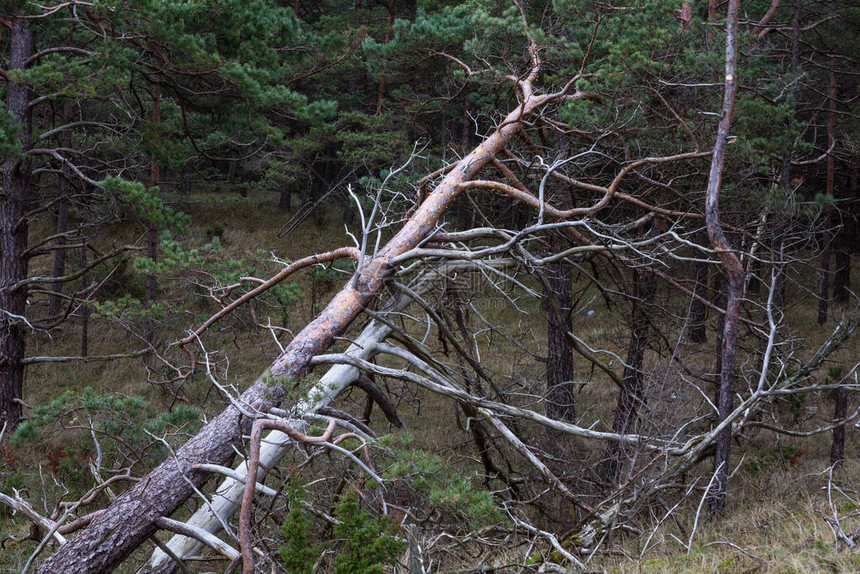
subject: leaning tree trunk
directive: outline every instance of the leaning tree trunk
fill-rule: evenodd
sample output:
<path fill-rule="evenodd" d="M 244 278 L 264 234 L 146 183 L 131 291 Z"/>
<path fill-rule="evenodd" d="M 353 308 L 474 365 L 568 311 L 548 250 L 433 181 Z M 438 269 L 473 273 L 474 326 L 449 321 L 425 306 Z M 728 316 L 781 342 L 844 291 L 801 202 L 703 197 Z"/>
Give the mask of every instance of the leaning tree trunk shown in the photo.
<path fill-rule="evenodd" d="M 26 323 L 25 319 L 27 290 L 25 281 L 28 273 L 26 209 L 33 193 L 31 164 L 25 156 L 4 157 L 3 174 L 3 189 L 0 195 L 0 417 L 13 427 L 19 422 L 22 414 L 21 403 L 23 387 Z M 24 84 L 11 81 L 7 83 L 7 111 L 20 129 L 18 138 L 23 153 L 32 147 L 31 136 L 30 89 Z M 34 54 L 34 42 L 27 19 L 14 19 L 11 25 L 9 70 L 24 70 L 28 59 Z"/>
<path fill-rule="evenodd" d="M 297 335 L 277 360 L 237 399 L 237 403 L 261 409 L 277 406 L 295 384 L 308 370 L 311 359 L 324 351 L 381 292 L 395 268 L 392 259 L 414 248 L 432 232 L 439 219 L 461 192 L 461 184 L 474 177 L 522 128 L 522 122 L 548 103 L 560 98 L 560 94 L 536 95 L 529 93 L 529 97 L 503 120 L 498 128 L 450 171 L 393 238 L 371 259 L 357 271 L 356 280 L 348 282 L 323 311 Z M 60 547 L 39 569 L 40 573 L 54 572 L 66 574 L 108 572 L 114 569 L 133 551 L 155 533 L 157 520 L 174 512 L 210 478 L 209 473 L 194 467 L 199 464 L 224 464 L 242 448 L 242 435 L 250 431 L 251 421 L 232 404 L 212 420 L 180 449 L 115 501 L 76 537 Z M 537 70 L 520 85 L 528 88 Z"/>
<path fill-rule="evenodd" d="M 739 0 L 729 0 L 727 14 L 727 29 L 725 67 L 725 86 L 721 114 L 708 181 L 705 210 L 707 230 L 712 245 L 719 256 L 728 280 L 728 288 L 722 339 L 720 383 L 718 397 L 718 412 L 720 422 L 732 413 L 737 349 L 737 331 L 744 285 L 744 273 L 742 264 L 726 239 L 721 223 L 719 202 L 727 144 L 737 86 L 737 60 Z M 731 429 L 729 425 L 717 438 L 714 462 L 714 477 L 713 486 L 709 494 L 709 515 L 714 517 L 721 516 L 724 511 L 731 440 Z"/>
<path fill-rule="evenodd" d="M 627 434 L 635 421 L 637 414 L 637 406 L 644 401 L 644 387 L 643 368 L 650 322 L 648 315 L 656 287 L 655 275 L 647 270 L 636 269 L 635 274 L 635 286 L 637 291 L 631 318 L 631 329 L 630 342 L 616 407 L 613 425 L 613 432 L 622 435 Z M 600 474 L 606 483 L 615 484 L 619 481 L 625 449 L 622 443 L 610 440 L 607 445 Z"/>

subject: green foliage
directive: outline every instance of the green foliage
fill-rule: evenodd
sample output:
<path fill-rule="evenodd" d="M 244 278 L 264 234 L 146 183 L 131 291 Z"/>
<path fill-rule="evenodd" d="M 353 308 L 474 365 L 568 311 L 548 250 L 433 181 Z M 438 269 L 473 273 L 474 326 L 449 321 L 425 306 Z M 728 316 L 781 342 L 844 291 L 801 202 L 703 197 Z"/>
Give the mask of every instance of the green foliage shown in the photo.
<path fill-rule="evenodd" d="M 749 457 L 742 467 L 753 474 L 757 474 L 770 471 L 775 465 L 782 464 L 795 464 L 798 457 L 802 456 L 805 453 L 795 445 L 790 443 L 782 443 L 774 448 L 763 448 L 759 449 L 755 456 Z"/>
<path fill-rule="evenodd" d="M 279 547 L 280 558 L 285 568 L 292 574 L 310 574 L 313 570 L 314 565 L 325 548 L 325 544 L 311 544 L 312 536 L 310 532 L 313 522 L 308 512 L 301 507 L 301 494 L 299 489 L 294 487 L 289 490 L 288 495 L 290 506 L 290 511 L 280 530 L 287 544 Z"/>
<path fill-rule="evenodd" d="M 395 525 L 385 517 L 374 517 L 359 505 L 357 492 L 350 491 L 342 495 L 333 512 L 334 517 L 340 522 L 332 528 L 336 539 L 312 545 L 314 521 L 310 514 L 303 508 L 299 488 L 292 488 L 289 493 L 290 511 L 280 530 L 287 544 L 279 547 L 279 553 L 283 564 L 289 572 L 299 574 L 311 574 L 318 559 L 325 550 L 330 549 L 335 552 L 332 569 L 333 574 L 381 574 L 385 572 L 384 566 L 394 564 L 397 556 L 404 550 L 405 543 L 394 535 Z"/>
<path fill-rule="evenodd" d="M 90 301 L 86 303 L 92 308 L 94 316 L 121 320 L 125 322 L 149 319 L 161 320 L 165 317 L 167 312 L 171 310 L 170 302 L 164 301 L 153 302 L 147 308 L 140 299 L 127 293 L 116 299 L 101 301 Z"/>
<path fill-rule="evenodd" d="M 333 140 L 341 145 L 339 155 L 346 163 L 357 165 L 365 164 L 369 167 L 381 167 L 390 165 L 403 154 L 409 144 L 405 132 L 392 124 L 392 118 L 384 116 L 371 116 L 356 112 L 349 112 L 340 114 L 337 123 L 337 134 Z"/>
<path fill-rule="evenodd" d="M 180 233 L 187 232 L 190 221 L 190 217 L 183 213 L 177 212 L 164 204 L 163 200 L 159 197 L 157 188 L 148 189 L 141 183 L 126 180 L 118 177 L 110 176 L 99 183 L 109 195 L 130 206 L 134 215 L 144 221 L 162 228 L 170 228 Z"/>
<path fill-rule="evenodd" d="M 335 557 L 333 574 L 384 574 L 383 565 L 393 564 L 397 555 L 403 551 L 405 544 L 392 534 L 393 522 L 384 518 L 374 518 L 358 505 L 357 493 L 348 492 L 341 499 L 335 510 L 335 516 L 342 522 L 334 526 L 334 532 L 340 539 L 341 552 Z"/>
<path fill-rule="evenodd" d="M 20 153 L 21 147 L 20 136 L 21 128 L 14 120 L 8 111 L 4 101 L 0 101 L 0 158 L 15 157 Z"/>
<path fill-rule="evenodd" d="M 34 407 L 30 418 L 18 427 L 12 436 L 11 445 L 16 448 L 31 442 L 49 438 L 62 433 L 85 433 L 88 437 L 92 432 L 97 439 L 106 464 L 119 467 L 131 462 L 148 466 L 160 462 L 168 453 L 163 443 L 152 437 L 162 437 L 175 444 L 183 442 L 196 431 L 200 424 L 200 412 L 196 407 L 181 404 L 169 412 L 157 412 L 145 398 L 137 396 L 121 396 L 100 394 L 90 386 L 77 391 L 70 390 L 53 399 L 49 404 Z M 81 463 L 90 453 L 78 443 L 67 443 L 56 452 L 47 454 L 53 470 L 69 485 L 83 487 L 88 473 Z"/>
<path fill-rule="evenodd" d="M 3 480 L 0 484 L 0 493 L 5 494 L 9 496 L 13 495 L 16 490 L 20 490 L 24 488 L 26 484 L 26 479 L 23 474 L 15 472 L 5 474 Z"/>
<path fill-rule="evenodd" d="M 418 492 L 426 496 L 429 504 L 443 512 L 451 521 L 466 521 L 474 528 L 496 523 L 503 519 L 503 514 L 493 499 L 492 494 L 484 490 L 476 489 L 471 482 L 453 468 L 450 462 L 435 454 L 418 449 L 393 449 L 394 461 L 384 474 L 385 479 L 405 481 Z M 398 437 L 397 442 L 403 444 L 403 440 Z"/>

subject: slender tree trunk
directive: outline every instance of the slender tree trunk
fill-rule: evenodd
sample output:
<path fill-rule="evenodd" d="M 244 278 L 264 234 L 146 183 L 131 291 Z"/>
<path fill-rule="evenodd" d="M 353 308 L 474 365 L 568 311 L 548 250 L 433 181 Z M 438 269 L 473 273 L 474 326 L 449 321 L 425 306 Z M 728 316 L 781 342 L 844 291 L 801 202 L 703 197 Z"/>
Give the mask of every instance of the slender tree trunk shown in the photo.
<path fill-rule="evenodd" d="M 638 405 L 645 399 L 643 369 L 650 323 L 648 318 L 649 308 L 653 300 L 656 284 L 654 274 L 646 270 L 636 270 L 634 278 L 636 293 L 631 319 L 631 333 L 625 368 L 622 377 L 622 387 L 618 395 L 613 424 L 613 432 L 620 434 L 628 433 L 636 419 Z M 624 446 L 617 442 L 608 442 L 606 448 L 601 475 L 606 483 L 617 484 L 620 480 L 620 476 L 623 466 Z"/>
<path fill-rule="evenodd" d="M 694 298 L 691 302 L 690 306 L 688 326 L 689 324 L 688 334 L 689 340 L 694 343 L 703 343 L 707 341 L 706 325 L 705 324 L 707 312 L 707 308 L 701 300 Z M 694 277 L 694 281 L 693 294 L 705 299 L 707 288 L 707 284 L 709 265 L 705 262 L 696 261 L 693 265 Z"/>
<path fill-rule="evenodd" d="M 787 120 L 780 177 L 780 184 L 786 201 L 792 192 L 791 167 L 792 148 L 794 139 L 792 132 L 797 105 L 798 89 L 798 73 L 800 46 L 800 24 L 802 0 L 795 0 L 793 23 L 792 52 L 789 76 L 791 84 L 788 89 L 790 96 L 791 112 Z M 775 217 L 773 250 L 776 267 L 776 288 L 773 299 L 773 311 L 777 324 L 784 319 L 786 278 L 783 262 L 784 256 L 784 236 L 790 224 L 790 218 L 784 206 L 777 210 Z"/>
<path fill-rule="evenodd" d="M 845 425 L 843 424 L 833 429 L 830 459 L 831 465 L 839 465 L 844 459 L 845 438 L 846 432 Z M 847 407 L 848 391 L 846 387 L 840 386 L 836 392 L 834 407 L 834 420 L 844 419 L 847 414 Z"/>
<path fill-rule="evenodd" d="M 181 184 L 182 192 L 186 195 L 190 194 L 191 190 L 191 182 L 193 171 L 190 161 L 187 161 L 182 170 Z"/>
<path fill-rule="evenodd" d="M 851 287 L 851 256 L 856 238 L 857 229 L 856 212 L 853 206 L 857 199 L 858 185 L 858 168 L 854 167 L 850 172 L 847 199 L 848 204 L 842 217 L 843 225 L 839 232 L 838 241 L 839 248 L 837 252 L 833 294 L 834 301 L 843 304 L 847 304 L 849 300 Z"/>
<path fill-rule="evenodd" d="M 721 223 L 719 202 L 727 144 L 738 81 L 737 75 L 738 69 L 738 34 L 739 0 L 729 0 L 726 19 L 727 27 L 725 62 L 725 84 L 721 114 L 708 181 L 705 210 L 707 230 L 712 245 L 719 255 L 728 280 L 728 288 L 721 354 L 721 368 L 718 407 L 720 422 L 732 412 L 737 348 L 737 330 L 744 284 L 744 272 L 742 264 L 726 239 Z M 731 427 L 718 434 L 714 463 L 714 483 L 709 494 L 709 516 L 720 517 L 724 512 L 731 442 Z"/>
<path fill-rule="evenodd" d="M 287 212 L 291 210 L 292 190 L 292 185 L 288 183 L 282 185 L 280 192 L 279 199 L 279 204 L 278 206 L 280 210 Z"/>
<path fill-rule="evenodd" d="M 572 381 L 574 371 L 572 351 L 568 342 L 566 333 L 570 330 L 570 315 L 572 307 L 572 279 L 569 265 L 563 262 L 548 264 L 544 292 L 544 299 L 547 307 L 548 331 L 546 378 L 546 415 L 555 419 L 571 422 L 575 422 L 575 401 L 573 392 Z"/>
<path fill-rule="evenodd" d="M 821 256 L 821 277 L 820 281 L 818 315 L 817 319 L 819 324 L 823 324 L 827 321 L 829 298 L 830 266 L 831 253 L 833 208 L 829 203 L 826 207 L 823 238 L 823 248 Z M 835 69 L 831 68 L 829 78 L 828 150 L 835 144 L 836 116 L 836 98 L 837 86 Z M 834 198 L 835 160 L 834 154 L 830 153 L 827 160 L 826 193 L 830 198 Z"/>
<path fill-rule="evenodd" d="M 57 241 L 58 248 L 54 251 L 54 258 L 52 276 L 58 278 L 65 275 L 67 249 L 65 247 L 67 241 L 64 235 L 68 230 L 68 220 L 70 201 L 70 195 L 72 191 L 72 187 L 70 183 L 71 171 L 65 164 L 58 178 L 58 192 L 56 233 L 60 236 Z M 52 290 L 55 294 L 49 298 L 49 313 L 52 317 L 60 313 L 63 301 L 62 294 L 64 290 L 64 282 L 53 283 Z M 61 122 L 67 123 L 72 121 L 73 108 L 70 103 L 66 103 L 63 107 Z M 70 147 L 70 132 L 66 129 L 61 140 L 63 147 Z"/>
<path fill-rule="evenodd" d="M 87 300 L 82 303 L 80 314 L 81 320 L 81 357 L 88 357 L 88 332 L 90 313 L 89 301 Z M 81 251 L 81 262 L 82 268 L 86 268 L 88 259 L 87 248 L 83 247 Z M 81 276 L 81 290 L 86 289 L 89 281 L 88 272 Z"/>
<path fill-rule="evenodd" d="M 159 239 L 159 228 L 153 221 L 147 222 L 148 241 L 147 255 L 153 262 L 157 262 Z M 157 278 L 153 273 L 147 273 L 145 279 L 144 309 L 150 310 L 157 297 Z M 156 133 L 155 140 L 156 146 L 158 139 L 157 133 L 161 118 L 160 109 L 160 88 L 154 84 L 152 95 L 152 113 L 151 118 L 153 129 Z M 149 188 L 157 188 L 160 182 L 160 168 L 153 154 L 150 165 L 150 175 Z M 155 335 L 155 326 L 152 318 L 146 317 L 144 324 L 144 338 L 149 345 L 154 345 Z M 235 162 L 231 164 L 231 178 L 233 169 Z"/>
<path fill-rule="evenodd" d="M 57 241 L 58 248 L 55 250 L 52 274 L 54 278 L 64 277 L 66 264 L 66 238 L 62 235 L 68 232 L 69 199 L 70 187 L 66 172 L 59 177 L 59 191 L 61 195 L 57 203 L 57 220 L 56 233 L 60 236 Z M 52 290 L 54 294 L 50 297 L 49 314 L 53 316 L 60 314 L 63 303 L 62 294 L 64 290 L 64 283 L 58 282 L 53 284 Z"/>
<path fill-rule="evenodd" d="M 832 222 L 832 206 L 828 205 L 826 208 L 824 226 L 822 237 L 823 246 L 821 255 L 818 308 L 817 319 L 817 323 L 820 325 L 826 324 L 828 318 L 829 296 L 831 265 L 831 252 L 832 234 L 831 230 Z"/>
<path fill-rule="evenodd" d="M 7 157 L 3 161 L 3 191 L 0 195 L 0 419 L 4 419 L 12 428 L 19 423 L 22 414 L 21 403 L 23 388 L 26 325 L 25 321 L 27 292 L 26 286 L 13 289 L 14 285 L 26 279 L 28 272 L 28 259 L 26 255 L 28 229 L 25 214 L 33 193 L 31 164 L 26 157 Z M 13 120 L 21 128 L 18 136 L 22 151 L 26 152 L 32 147 L 31 134 L 30 90 L 26 85 L 10 81 L 7 85 L 7 109 Z M 24 70 L 27 60 L 34 54 L 34 39 L 27 19 L 13 19 L 11 25 L 9 70 Z"/>
<path fill-rule="evenodd" d="M 385 79 L 381 79 L 378 84 L 377 91 L 377 96 L 376 115 L 382 115 L 384 101 L 388 91 L 387 81 Z M 393 4 L 386 6 L 388 13 L 386 24 L 386 33 L 384 39 L 383 44 L 387 44 L 391 42 L 394 20 L 394 13 Z"/>
<path fill-rule="evenodd" d="M 719 404 L 720 381 L 722 370 L 722 360 L 723 338 L 725 326 L 725 314 L 720 312 L 717 322 L 715 349 L 714 382 L 714 404 Z M 721 309 L 725 309 L 727 302 L 727 292 L 722 271 L 715 274 L 713 284 L 713 290 L 716 295 L 715 302 Z"/>

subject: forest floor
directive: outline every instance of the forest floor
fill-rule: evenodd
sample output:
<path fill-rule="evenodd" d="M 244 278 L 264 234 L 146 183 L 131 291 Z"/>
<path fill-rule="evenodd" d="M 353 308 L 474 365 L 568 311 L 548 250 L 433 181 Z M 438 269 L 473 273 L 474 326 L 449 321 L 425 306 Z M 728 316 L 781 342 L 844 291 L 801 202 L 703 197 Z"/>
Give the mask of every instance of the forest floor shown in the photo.
<path fill-rule="evenodd" d="M 727 518 L 717 522 L 707 522 L 697 488 L 673 511 L 670 506 L 643 510 L 634 531 L 607 541 L 587 565 L 596 572 L 717 572 L 721 573 L 860 572 L 860 553 L 842 547 L 828 521 L 837 515 L 846 534 L 860 527 L 860 451 L 857 429 L 848 428 L 845 465 L 832 477 L 829 471 L 829 433 L 809 438 L 780 436 L 764 431 L 747 438 L 744 458 L 732 461 L 737 467 L 730 483 Z M 204 194 L 180 198 L 176 205 L 193 217 L 190 235 L 179 238 L 184 245 L 199 245 L 218 235 L 223 246 L 221 257 L 239 259 L 257 250 L 292 259 L 348 244 L 338 209 L 310 218 L 285 239 L 277 234 L 289 217 L 276 209 L 276 197 L 225 196 L 217 201 Z M 222 404 L 207 380 L 198 377 L 179 389 L 150 381 L 143 360 L 135 359 L 108 362 L 44 364 L 27 369 L 24 401 L 31 405 L 45 404 L 68 391 L 91 387 L 97 395 L 139 396 L 157 412 L 171 405 L 179 393 L 182 403 L 198 406 L 211 416 Z M 88 484 L 87 461 L 93 453 L 88 430 L 53 434 L 12 448 L 5 437 L 0 458 L 0 491 L 8 493 L 20 488 L 39 511 L 47 514 L 64 492 L 77 493 Z M 403 415 L 419 448 L 445 453 L 465 469 L 476 465 L 468 433 L 459 428 L 451 403 L 413 393 L 403 404 Z M 207 334 L 207 348 L 220 350 L 230 360 L 220 365 L 225 382 L 244 389 L 268 366 L 288 337 L 282 335 L 280 344 L 270 333 L 233 327 Z M 296 333 L 336 291 L 338 281 L 319 283 L 311 271 L 300 273 L 294 280 L 305 295 L 290 309 L 285 327 Z M 599 298 L 586 296 L 582 299 L 597 311 L 584 323 L 583 338 L 621 351 L 626 328 L 601 308 Z M 35 334 L 28 343 L 28 354 L 74 355 L 80 344 L 80 326 L 73 320 L 50 339 Z M 490 367 L 507 370 L 519 377 L 540 379 L 543 368 L 538 360 L 510 355 L 511 350 L 500 346 L 481 359 Z M 126 337 L 129 349 L 136 348 L 134 337 L 107 320 L 94 319 L 89 329 L 90 354 L 114 352 L 117 339 Z M 614 404 L 615 389 L 610 385 L 584 385 L 582 403 L 603 405 L 580 414 L 583 427 L 600 420 Z M 822 341 L 836 321 L 822 327 L 815 324 L 813 303 L 795 305 L 790 319 L 809 341 Z M 0 554 L 0 572 L 18 572 L 37 544 L 33 541 L 14 543 L 7 539 Z M 173 341 L 200 324 L 205 312 L 192 306 L 157 336 L 161 343 Z M 0 507 L 0 539 L 26 537 L 29 522 Z M 833 410 L 830 398 L 822 394 L 794 407 L 798 417 L 820 416 Z M 713 326 L 709 345 L 687 349 L 693 360 L 712 361 Z M 126 230 L 105 230 L 105 244 L 136 240 Z M 848 367 L 856 361 L 860 347 L 856 338 L 840 357 Z M 521 314 L 516 317 L 490 308 L 487 312 L 494 320 L 524 321 Z M 154 365 L 149 372 L 150 379 L 161 379 L 170 373 Z M 184 289 L 179 281 L 164 286 L 176 298 Z M 596 453 L 586 452 L 576 458 L 585 466 Z M 579 366 L 583 380 L 596 380 L 586 367 Z M 482 567 L 463 556 L 460 568 Z M 540 311 L 534 303 L 522 310 L 526 316 Z M 267 317 L 262 310 L 256 320 L 263 323 Z M 523 563 L 523 557 L 508 556 L 514 562 Z"/>

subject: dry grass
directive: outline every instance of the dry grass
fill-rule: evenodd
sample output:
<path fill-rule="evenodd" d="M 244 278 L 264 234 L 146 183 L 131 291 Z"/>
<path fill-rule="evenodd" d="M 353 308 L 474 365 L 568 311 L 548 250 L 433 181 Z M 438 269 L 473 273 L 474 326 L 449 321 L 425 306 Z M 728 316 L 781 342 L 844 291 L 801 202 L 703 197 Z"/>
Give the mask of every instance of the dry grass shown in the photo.
<path fill-rule="evenodd" d="M 644 535 L 633 540 L 620 541 L 613 551 L 602 555 L 594 561 L 595 568 L 613 572 L 631 572 L 654 573 L 663 572 L 712 573 L 758 572 L 762 573 L 855 572 L 860 568 L 860 554 L 837 546 L 832 531 L 820 514 L 832 516 L 833 510 L 828 501 L 828 462 L 817 456 L 790 466 L 771 469 L 766 473 L 751 473 L 742 469 L 731 485 L 728 518 L 714 523 L 701 522 L 688 549 L 695 505 L 682 510 L 675 519 L 656 531 L 647 549 L 643 553 L 643 544 L 653 530 L 643 523 Z M 858 508 L 855 486 L 860 475 L 860 467 L 854 451 L 833 482 L 844 487 L 848 495 L 834 494 L 834 506 L 842 517 Z M 842 521 L 846 532 L 858 526 L 857 520 Z"/>

